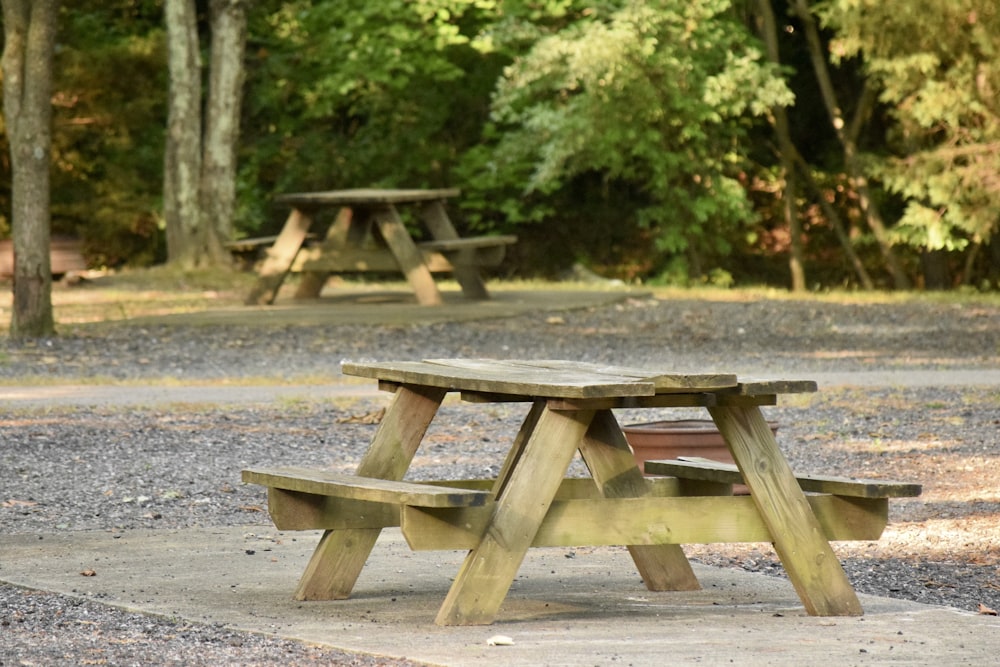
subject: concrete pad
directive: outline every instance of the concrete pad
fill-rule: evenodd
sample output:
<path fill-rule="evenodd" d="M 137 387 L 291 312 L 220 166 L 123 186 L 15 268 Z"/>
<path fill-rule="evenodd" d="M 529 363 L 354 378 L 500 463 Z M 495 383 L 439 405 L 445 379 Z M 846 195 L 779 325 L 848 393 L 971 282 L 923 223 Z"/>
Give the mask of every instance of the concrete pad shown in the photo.
<path fill-rule="evenodd" d="M 442 291 L 443 304 L 438 306 L 421 306 L 411 291 L 360 290 L 326 293 L 318 299 L 300 300 L 283 299 L 270 306 L 239 306 L 194 312 L 133 318 L 126 321 L 131 325 L 226 325 L 249 324 L 256 326 L 313 325 L 405 325 L 421 323 L 456 322 L 508 317 L 534 312 L 543 313 L 607 305 L 631 298 L 648 298 L 650 293 L 621 287 L 596 288 L 585 290 L 564 289 L 558 290 L 517 290 L 491 287 L 491 298 L 487 300 L 470 300 L 459 291 Z"/>
<path fill-rule="evenodd" d="M 809 618 L 788 581 L 739 571 L 695 566 L 703 591 L 651 593 L 643 587 L 627 553 L 622 548 L 531 549 L 495 624 L 488 627 L 437 627 L 432 622 L 464 555 L 458 552 L 412 553 L 397 530 L 384 531 L 350 600 L 302 603 L 290 597 L 319 533 L 278 533 L 261 524 L 256 526 L 178 530 L 7 535 L 0 547 L 0 581 L 86 598 L 122 608 L 268 634 L 377 655 L 400 657 L 441 665 L 657 665 L 687 662 L 753 664 L 994 664 L 1000 649 L 1000 619 L 938 607 L 862 595 L 866 615 L 858 618 Z M 487 641 L 498 634 L 512 638 L 513 646 L 490 646 Z"/>

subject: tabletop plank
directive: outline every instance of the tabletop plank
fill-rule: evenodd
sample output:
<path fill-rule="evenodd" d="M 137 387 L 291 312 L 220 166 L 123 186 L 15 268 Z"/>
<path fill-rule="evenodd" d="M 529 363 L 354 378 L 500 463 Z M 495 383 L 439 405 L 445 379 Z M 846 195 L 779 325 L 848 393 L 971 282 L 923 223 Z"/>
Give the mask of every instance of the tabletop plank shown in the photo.
<path fill-rule="evenodd" d="M 738 394 L 748 396 L 754 396 L 776 394 L 805 393 L 817 392 L 818 388 L 817 382 L 810 380 L 782 379 L 754 379 L 742 378 L 739 383 Z"/>
<path fill-rule="evenodd" d="M 612 365 L 566 360 L 517 360 L 510 363 L 541 369 L 572 369 L 617 378 L 631 378 L 637 380 L 653 382 L 657 394 L 668 393 L 685 393 L 695 390 L 711 391 L 737 387 L 739 383 L 735 374 L 719 373 L 685 373 L 663 372 L 656 369 Z"/>
<path fill-rule="evenodd" d="M 429 359 L 424 362 L 459 368 L 481 370 L 490 374 L 502 367 L 504 375 L 519 375 L 528 371 L 532 377 L 566 377 L 571 374 L 582 382 L 632 382 L 653 383 L 656 394 L 663 393 L 702 391 L 735 388 L 739 385 L 735 374 L 716 374 L 660 373 L 655 370 L 564 360 L 508 360 L 486 359 Z"/>
<path fill-rule="evenodd" d="M 530 396 L 541 398 L 593 398 L 655 395 L 655 386 L 653 382 L 624 377 L 607 376 L 571 369 L 542 369 L 511 362 L 492 360 L 449 359 L 445 360 L 372 363 L 344 363 L 341 370 L 346 374 L 392 382 L 445 388 L 456 391 L 470 391 L 499 394 Z"/>
<path fill-rule="evenodd" d="M 406 203 L 429 201 L 456 197 L 460 195 L 460 189 L 383 189 L 359 188 L 353 189 L 282 194 L 276 197 L 275 202 L 297 206 L 341 206 Z"/>

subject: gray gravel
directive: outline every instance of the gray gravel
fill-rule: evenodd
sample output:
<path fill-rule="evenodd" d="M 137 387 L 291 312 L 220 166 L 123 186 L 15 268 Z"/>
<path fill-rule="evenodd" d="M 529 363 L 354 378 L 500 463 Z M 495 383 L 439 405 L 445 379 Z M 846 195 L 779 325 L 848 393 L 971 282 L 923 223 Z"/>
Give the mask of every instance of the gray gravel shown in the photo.
<path fill-rule="evenodd" d="M 915 480 L 931 487 L 946 477 L 962 480 L 974 497 L 948 488 L 921 500 L 893 502 L 891 521 L 914 529 L 933 519 L 990 518 L 995 532 L 1000 512 L 996 483 L 1000 405 L 996 387 L 975 387 L 977 370 L 1000 369 L 1000 306 L 914 302 L 847 306 L 810 300 L 724 302 L 639 299 L 617 306 L 469 323 L 381 327 L 293 326 L 268 327 L 82 327 L 50 340 L 27 343 L 2 342 L 0 379 L 71 382 L 101 377 L 138 383 L 166 378 L 190 382 L 240 378 L 294 381 L 338 380 L 341 360 L 429 358 L 446 356 L 560 358 L 675 368 L 781 374 L 912 369 L 967 370 L 970 386 L 827 390 L 768 410 L 767 417 L 780 422 L 779 441 L 797 470 Z M 268 524 L 263 490 L 239 482 L 242 467 L 281 462 L 352 470 L 370 439 L 374 426 L 344 422 L 375 412 L 386 403 L 384 395 L 262 404 L 4 408 L 0 414 L 0 533 L 40 534 L 64 531 Z M 0 664 L 168 664 L 404 664 L 213 627 L 127 613 L 92 602 L 0 585 Z M 976 611 L 980 605 L 1000 610 L 1000 547 L 982 539 L 952 546 L 930 561 L 915 545 L 844 557 L 846 571 L 859 591 Z M 471 406 L 448 401 L 434 425 L 411 473 L 412 478 L 491 475 L 523 417 L 518 406 Z M 782 576 L 776 557 L 764 549 L 700 550 L 694 556 L 701 561 Z M 656 412 L 619 413 L 622 423 L 660 418 Z M 661 417 L 703 416 L 671 412 Z"/>
<path fill-rule="evenodd" d="M 469 322 L 399 326 L 268 326 L 245 325 L 184 327 L 157 325 L 134 327 L 123 325 L 69 327 L 57 338 L 21 343 L 3 341 L 4 358 L 0 362 L 0 379 L 102 377 L 117 380 L 137 380 L 168 377 L 183 380 L 268 377 L 283 379 L 337 377 L 343 359 L 412 359 L 442 357 L 582 358 L 590 361 L 654 365 L 682 370 L 723 369 L 730 372 L 809 372 L 884 369 L 1000 368 L 1000 305 L 949 304 L 918 301 L 845 305 L 813 300 L 710 301 L 693 299 L 656 300 L 644 298 L 606 307 Z"/>

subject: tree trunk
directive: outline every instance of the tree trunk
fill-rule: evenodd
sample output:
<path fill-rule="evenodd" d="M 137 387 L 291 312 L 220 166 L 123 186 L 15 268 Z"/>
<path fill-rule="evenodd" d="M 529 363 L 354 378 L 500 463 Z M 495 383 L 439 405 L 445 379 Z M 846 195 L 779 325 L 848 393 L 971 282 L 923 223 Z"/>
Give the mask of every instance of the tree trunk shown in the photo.
<path fill-rule="evenodd" d="M 988 258 L 986 272 L 985 270 L 986 279 L 992 281 L 996 289 L 1000 290 L 1000 235 L 994 235 L 990 241 L 986 250 Z"/>
<path fill-rule="evenodd" d="M 786 223 L 789 227 L 790 239 L 789 265 L 792 292 L 801 292 L 806 290 L 805 265 L 801 221 L 798 214 L 797 203 L 797 179 L 793 156 L 797 153 L 790 133 L 787 113 L 783 106 L 777 106 L 772 110 L 773 116 L 772 122 L 778 142 L 779 156 L 785 181 L 783 192 L 783 209 Z M 780 67 L 780 58 L 775 17 L 771 5 L 771 0 L 758 0 L 758 9 L 760 17 L 760 32 L 767 47 L 769 59 Z"/>
<path fill-rule="evenodd" d="M 199 56 L 195 0 L 166 0 L 164 7 L 167 36 L 170 85 L 164 169 L 164 208 L 168 261 L 191 269 L 201 263 L 201 249 L 199 205 L 199 185 L 201 169 L 201 65 Z"/>
<path fill-rule="evenodd" d="M 921 256 L 921 262 L 924 278 L 924 288 L 928 290 L 945 290 L 951 288 L 951 281 L 947 262 L 948 254 L 946 250 L 925 250 Z"/>
<path fill-rule="evenodd" d="M 237 171 L 237 146 L 239 137 L 242 90 L 245 69 L 243 58 L 247 34 L 246 0 L 212 0 L 210 4 L 212 43 L 201 182 L 202 205 L 201 210 L 207 245 L 206 251 L 217 264 L 229 260 L 223 244 L 233 238 L 233 219 Z"/>
<path fill-rule="evenodd" d="M 835 208 L 827 201 L 825 193 L 812 177 L 810 167 L 801 154 L 796 153 L 795 160 L 804 181 L 813 191 L 821 208 L 833 227 L 837 237 L 862 286 L 868 290 L 874 289 L 874 284 L 863 263 L 852 246 L 847 229 Z"/>
<path fill-rule="evenodd" d="M 211 0 L 209 4 L 212 37 L 207 96 L 204 117 L 202 113 L 203 90 L 195 1 L 191 0 L 165 0 L 165 10 L 168 38 L 170 79 L 171 83 L 164 179 L 164 214 L 167 231 L 168 261 L 184 268 L 229 264 L 229 256 L 223 244 L 232 238 L 232 224 L 235 205 L 236 159 L 244 69 L 243 55 L 246 41 L 248 0 Z"/>
<path fill-rule="evenodd" d="M 54 321 L 51 297 L 52 279 L 50 261 L 50 194 L 52 65 L 58 18 L 59 0 L 2 0 L 5 43 L 2 57 L 4 110 L 12 167 L 12 229 L 14 262 L 13 307 L 10 333 L 13 338 L 43 337 L 54 334 Z"/>
<path fill-rule="evenodd" d="M 882 253 L 887 268 L 897 289 L 909 289 L 910 282 L 895 256 L 886 228 L 877 208 L 871 200 L 869 184 L 858 159 L 856 141 L 860 121 L 869 112 L 862 104 L 856 117 L 859 122 L 852 123 L 851 132 L 846 131 L 842 109 L 836 97 L 819 34 L 807 0 L 794 0 L 793 10 L 803 23 L 811 59 L 823 99 L 835 131 L 843 149 L 845 169 L 858 195 L 862 210 Z"/>

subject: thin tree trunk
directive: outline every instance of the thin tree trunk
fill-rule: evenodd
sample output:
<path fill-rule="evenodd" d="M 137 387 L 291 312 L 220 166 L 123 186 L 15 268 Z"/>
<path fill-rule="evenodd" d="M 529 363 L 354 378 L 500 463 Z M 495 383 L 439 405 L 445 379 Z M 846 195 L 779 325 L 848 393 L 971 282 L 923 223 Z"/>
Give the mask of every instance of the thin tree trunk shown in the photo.
<path fill-rule="evenodd" d="M 202 204 L 201 209 L 207 244 L 206 250 L 215 263 L 222 263 L 229 259 L 223 244 L 233 238 L 233 219 L 237 170 L 237 148 L 240 126 L 240 112 L 245 69 L 243 59 L 247 34 L 247 0 L 212 0 L 210 4 L 212 42 L 201 181 Z"/>
<path fill-rule="evenodd" d="M 947 289 L 951 286 L 951 282 L 947 262 L 947 251 L 940 249 L 938 250 L 924 250 L 921 256 L 921 264 L 924 280 L 924 288 L 927 290 L 943 290 Z"/>
<path fill-rule="evenodd" d="M 823 99 L 844 154 L 845 168 L 853 186 L 857 192 L 862 210 L 879 246 L 888 270 L 897 289 L 909 289 L 910 282 L 895 256 L 887 231 L 877 208 L 872 201 L 869 185 L 857 155 L 856 136 L 845 130 L 845 123 L 842 110 L 836 96 L 830 75 L 819 34 L 807 0 L 795 0 L 793 9 L 803 23 L 806 35 L 811 59 Z M 858 126 L 856 122 L 851 128 L 851 132 L 858 132 Z M 866 114 L 868 110 L 861 110 Z"/>
<path fill-rule="evenodd" d="M 978 256 L 984 245 L 980 242 L 973 241 L 966 255 L 962 272 L 961 285 L 973 285 L 975 278 L 975 267 Z"/>
<path fill-rule="evenodd" d="M 814 193 L 825 215 L 832 225 L 839 241 L 860 282 L 864 288 L 869 290 L 874 289 L 874 283 L 860 258 L 854 250 L 842 219 L 836 210 L 826 199 L 822 190 L 812 177 L 809 166 L 801 155 L 796 153 L 795 160 L 803 179 Z"/>
<path fill-rule="evenodd" d="M 986 273 L 987 279 L 994 281 L 995 288 L 1000 289 L 1000 235 L 992 237 L 987 248 L 988 257 Z"/>
<path fill-rule="evenodd" d="M 51 223 L 50 196 L 52 65 L 58 18 L 59 0 L 2 0 L 5 43 L 2 57 L 4 110 L 12 167 L 12 227 L 14 262 L 13 307 L 10 333 L 13 338 L 43 337 L 54 333 L 54 319 L 51 299 L 50 230 Z"/>
<path fill-rule="evenodd" d="M 773 124 L 778 143 L 779 153 L 785 184 L 783 191 L 783 211 L 790 235 L 789 267 L 790 271 L 792 292 L 806 291 L 806 282 L 802 227 L 797 208 L 797 182 L 793 156 L 797 153 L 790 133 L 787 112 L 783 106 L 776 106 L 773 110 Z M 757 4 L 761 22 L 760 31 L 766 44 L 769 58 L 774 63 L 780 66 L 780 58 L 775 17 L 771 5 L 771 0 L 758 0 Z"/>
<path fill-rule="evenodd" d="M 186 268 L 192 268 L 200 263 L 200 237 L 199 186 L 201 171 L 201 68 L 199 56 L 195 0 L 166 0 L 164 7 L 167 36 L 170 85 L 164 169 L 164 208 L 168 261 Z"/>

